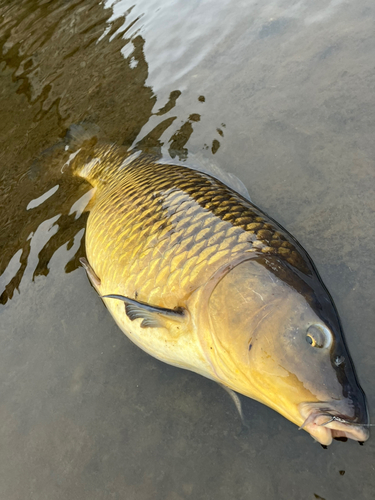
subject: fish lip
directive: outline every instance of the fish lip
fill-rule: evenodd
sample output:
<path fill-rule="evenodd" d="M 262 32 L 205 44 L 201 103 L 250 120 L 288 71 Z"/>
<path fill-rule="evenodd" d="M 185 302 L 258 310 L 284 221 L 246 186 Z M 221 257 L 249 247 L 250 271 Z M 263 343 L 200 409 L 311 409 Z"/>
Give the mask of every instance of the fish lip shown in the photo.
<path fill-rule="evenodd" d="M 345 438 L 363 442 L 369 438 L 369 431 L 368 422 L 356 422 L 356 420 L 340 413 L 333 404 L 323 402 L 321 403 L 300 403 L 299 408 L 300 414 L 304 421 L 300 428 L 305 430 L 317 441 L 323 445 L 329 445 L 334 438 Z"/>

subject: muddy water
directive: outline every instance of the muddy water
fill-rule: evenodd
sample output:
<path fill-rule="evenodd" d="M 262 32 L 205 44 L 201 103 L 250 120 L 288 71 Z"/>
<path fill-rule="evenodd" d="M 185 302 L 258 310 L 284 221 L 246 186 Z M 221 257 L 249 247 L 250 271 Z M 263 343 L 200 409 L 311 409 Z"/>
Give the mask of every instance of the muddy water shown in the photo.
<path fill-rule="evenodd" d="M 311 254 L 338 306 L 351 352 L 374 419 L 375 393 L 373 386 L 375 308 L 374 303 L 374 213 L 375 43 L 373 35 L 375 8 L 370 0 L 349 3 L 339 0 L 185 2 L 181 0 L 59 1 L 0 1 L 0 382 L 0 497 L 6 499 L 116 499 L 157 500 L 207 499 L 324 500 L 373 499 L 375 484 L 375 444 L 371 439 L 362 447 L 355 442 L 335 443 L 325 451 L 306 434 L 268 408 L 242 398 L 248 429 L 243 429 L 233 403 L 223 390 L 202 377 L 162 364 L 139 350 L 118 330 L 79 266 L 78 258 L 84 254 L 83 238 L 86 216 L 81 207 L 89 186 L 68 174 L 63 139 L 69 126 L 84 120 L 96 124 L 109 141 L 154 150 L 162 147 L 173 157 L 184 160 L 192 155 L 213 161 L 239 176 L 248 187 L 252 200 L 292 232 Z"/>

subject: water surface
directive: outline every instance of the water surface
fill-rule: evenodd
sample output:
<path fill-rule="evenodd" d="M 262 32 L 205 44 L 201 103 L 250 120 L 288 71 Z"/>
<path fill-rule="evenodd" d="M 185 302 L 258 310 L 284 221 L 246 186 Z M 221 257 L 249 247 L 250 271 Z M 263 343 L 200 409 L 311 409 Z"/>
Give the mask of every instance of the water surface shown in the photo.
<path fill-rule="evenodd" d="M 374 420 L 373 370 L 375 354 L 374 260 L 375 236 L 374 217 L 375 41 L 373 35 L 375 8 L 370 0 L 347 3 L 341 0 L 303 1 L 190 1 L 177 0 L 63 1 L 1 1 L 0 6 L 0 382 L 0 498 L 170 500 L 201 499 L 330 500 L 373 499 L 375 484 L 375 446 L 372 438 L 362 447 L 354 442 L 335 442 L 326 450 L 284 418 L 254 401 L 242 398 L 248 429 L 243 429 L 234 405 L 226 393 L 209 380 L 159 362 L 135 347 L 117 328 L 79 266 L 79 257 L 84 255 L 84 229 L 87 215 L 81 211 L 90 186 L 69 175 L 63 139 L 71 124 L 84 121 L 96 124 L 108 141 L 153 151 L 163 148 L 174 159 L 188 162 L 191 157 L 213 162 L 241 177 L 255 203 L 288 229 L 311 254 L 339 309 L 348 343 Z"/>

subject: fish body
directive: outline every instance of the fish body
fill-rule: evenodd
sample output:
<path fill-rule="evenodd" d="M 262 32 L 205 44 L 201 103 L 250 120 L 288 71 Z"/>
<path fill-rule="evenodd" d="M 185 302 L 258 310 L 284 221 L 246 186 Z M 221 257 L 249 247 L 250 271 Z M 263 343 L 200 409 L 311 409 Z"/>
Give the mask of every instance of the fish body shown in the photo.
<path fill-rule="evenodd" d="M 353 364 L 346 347 L 336 310 L 308 255 L 290 234 L 246 198 L 217 177 L 184 166 L 164 163 L 151 155 L 140 153 L 126 154 L 119 148 L 95 143 L 75 157 L 74 171 L 95 187 L 95 195 L 90 204 L 86 235 L 87 270 L 93 284 L 120 328 L 133 342 L 150 354 L 167 363 L 196 372 L 240 393 L 266 404 L 306 430 L 322 444 L 329 444 L 333 437 L 347 437 L 362 441 L 368 438 L 368 421 L 365 396 L 357 381 Z M 336 416 L 346 423 L 328 419 L 327 414 Z"/>
<path fill-rule="evenodd" d="M 239 195 L 217 180 L 208 175 L 180 166 L 158 163 L 144 154 L 127 162 L 126 169 L 120 168 L 105 180 L 103 176 L 96 181 L 94 176 L 95 165 L 88 168 L 84 173 L 97 189 L 95 203 L 91 209 L 86 231 L 86 247 L 87 259 L 101 281 L 98 291 L 101 295 L 118 294 L 146 303 L 170 309 L 181 307 L 189 311 L 189 321 L 197 322 L 201 313 L 191 308 L 201 309 L 203 298 L 231 266 L 251 258 L 255 255 L 275 252 L 303 265 L 303 261 L 283 234 L 277 231 L 259 210 L 251 206 Z M 206 365 L 201 343 L 175 330 L 181 330 L 183 326 L 176 324 L 169 325 L 173 348 L 171 353 L 165 330 L 153 331 L 151 338 L 143 328 L 139 328 L 123 314 L 124 305 L 111 299 L 105 299 L 105 303 L 117 321 L 121 318 L 121 327 L 134 342 L 151 354 L 169 363 L 202 372 L 201 363 Z M 192 332 L 198 329 L 191 325 L 187 328 Z M 212 373 L 212 366 L 204 368 Z M 195 359 L 189 364 L 191 355 Z"/>

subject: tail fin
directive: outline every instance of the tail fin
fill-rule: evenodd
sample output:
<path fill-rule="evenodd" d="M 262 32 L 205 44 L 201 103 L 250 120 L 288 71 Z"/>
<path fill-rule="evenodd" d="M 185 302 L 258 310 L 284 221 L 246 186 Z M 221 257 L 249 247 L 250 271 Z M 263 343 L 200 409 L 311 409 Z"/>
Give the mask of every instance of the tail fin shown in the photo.
<path fill-rule="evenodd" d="M 92 159 L 95 158 L 98 143 L 102 135 L 101 130 L 98 126 L 92 123 L 83 121 L 77 124 L 72 124 L 67 131 L 64 140 L 66 151 L 70 154 L 62 170 L 62 171 L 70 169 L 73 175 L 84 178 L 93 185 L 95 185 L 94 178 L 96 173 L 94 168 L 96 161 Z"/>
<path fill-rule="evenodd" d="M 99 127 L 92 123 L 86 122 L 82 122 L 77 124 L 72 124 L 67 131 L 64 141 L 71 151 L 75 151 L 85 145 L 85 143 L 95 145 L 99 139 L 101 135 L 101 131 Z"/>

